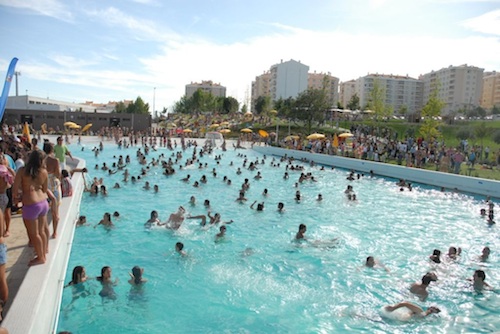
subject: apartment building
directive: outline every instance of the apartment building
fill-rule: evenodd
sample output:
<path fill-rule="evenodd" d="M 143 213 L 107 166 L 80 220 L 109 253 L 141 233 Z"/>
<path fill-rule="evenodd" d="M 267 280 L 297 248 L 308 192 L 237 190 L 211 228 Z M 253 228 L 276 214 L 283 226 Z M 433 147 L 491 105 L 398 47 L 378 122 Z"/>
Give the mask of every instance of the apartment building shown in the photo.
<path fill-rule="evenodd" d="M 336 108 L 337 104 L 339 100 L 339 78 L 332 76 L 330 72 L 326 73 L 318 73 L 314 72 L 308 74 L 308 88 L 319 89 L 325 89 L 329 105 L 333 108 Z"/>
<path fill-rule="evenodd" d="M 352 98 L 356 93 L 356 80 L 351 80 L 344 82 L 340 83 L 339 101 L 344 108 L 348 108 L 347 107 Z"/>
<path fill-rule="evenodd" d="M 488 110 L 492 109 L 495 106 L 500 107 L 500 73 L 494 72 L 485 72 L 483 78 L 483 83 L 481 99 L 480 104 L 481 107 Z"/>
<path fill-rule="evenodd" d="M 199 89 L 200 89 L 205 92 L 210 92 L 213 96 L 220 97 L 226 97 L 226 87 L 223 86 L 210 80 L 206 81 L 202 81 L 201 83 L 195 83 L 191 82 L 191 83 L 185 86 L 185 93 L 187 98 L 188 98 L 192 97 L 195 92 Z"/>
<path fill-rule="evenodd" d="M 251 92 L 251 100 L 252 112 L 256 110 L 254 108 L 257 98 L 261 96 L 270 96 L 270 85 L 271 75 L 270 71 L 267 71 L 260 75 L 261 76 L 256 76 L 255 81 L 252 81 Z"/>
<path fill-rule="evenodd" d="M 368 106 L 371 99 L 370 95 L 375 83 L 377 81 L 379 85 L 385 92 L 385 105 L 392 107 L 395 114 L 414 114 L 420 111 L 422 107 L 423 87 L 423 81 L 407 76 L 376 74 L 370 74 L 356 80 L 356 86 L 355 90 L 360 100 L 360 105 L 363 110 Z"/>
<path fill-rule="evenodd" d="M 308 80 L 308 75 L 309 67 L 303 64 L 299 61 L 292 60 L 285 62 L 281 61 L 281 62 L 270 67 L 270 95 L 273 102 L 281 98 L 286 99 L 290 97 L 295 98 L 303 91 L 307 90 Z"/>
<path fill-rule="evenodd" d="M 458 112 L 460 110 L 467 110 L 472 109 L 480 105 L 483 87 L 483 75 L 484 69 L 465 64 L 458 66 L 451 66 L 419 76 L 419 79 L 423 81 L 424 85 L 423 90 L 423 105 L 425 105 L 429 99 L 431 92 L 437 89 L 438 93 L 438 98 L 444 102 L 445 106 L 442 111 L 442 115 Z"/>

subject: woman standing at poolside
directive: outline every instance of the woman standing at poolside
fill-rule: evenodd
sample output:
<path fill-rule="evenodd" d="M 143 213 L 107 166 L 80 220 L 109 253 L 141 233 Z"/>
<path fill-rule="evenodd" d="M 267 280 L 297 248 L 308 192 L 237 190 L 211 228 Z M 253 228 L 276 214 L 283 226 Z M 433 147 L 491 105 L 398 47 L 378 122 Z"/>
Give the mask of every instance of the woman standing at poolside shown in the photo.
<path fill-rule="evenodd" d="M 30 153 L 26 166 L 19 169 L 14 180 L 13 191 L 13 205 L 16 206 L 19 201 L 18 193 L 21 192 L 21 201 L 23 205 L 22 217 L 28 230 L 28 233 L 35 249 L 36 257 L 29 262 L 29 265 L 36 265 L 45 263 L 48 241 L 48 235 L 46 235 L 45 227 L 47 223 L 47 214 L 49 207 L 47 202 L 48 174 L 43 163 L 43 152 L 36 150 Z"/>
<path fill-rule="evenodd" d="M 48 175 L 48 189 L 50 189 L 54 196 L 55 200 L 50 202 L 50 207 L 52 216 L 53 232 L 52 237 L 55 239 L 57 236 L 57 230 L 59 219 L 59 207 L 61 200 L 62 196 L 61 185 L 61 180 L 60 164 L 58 159 L 54 155 L 54 147 L 50 142 L 46 142 L 43 147 L 43 149 L 46 155 L 45 162 L 46 167 Z"/>

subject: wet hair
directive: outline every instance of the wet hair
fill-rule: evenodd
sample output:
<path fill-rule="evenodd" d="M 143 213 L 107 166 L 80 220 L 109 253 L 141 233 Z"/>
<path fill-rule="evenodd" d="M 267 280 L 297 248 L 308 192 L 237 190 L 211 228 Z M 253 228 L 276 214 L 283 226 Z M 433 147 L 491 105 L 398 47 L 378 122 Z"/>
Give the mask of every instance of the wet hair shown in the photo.
<path fill-rule="evenodd" d="M 485 272 L 482 270 L 476 270 L 475 273 L 476 274 L 478 278 L 480 278 L 484 281 L 486 278 Z"/>
<path fill-rule="evenodd" d="M 29 154 L 27 163 L 26 163 L 24 172 L 26 176 L 31 176 L 33 180 L 37 177 L 43 165 L 43 161 L 44 155 L 42 151 L 38 150 L 34 150 Z"/>
<path fill-rule="evenodd" d="M 428 308 L 429 313 L 440 313 L 441 311 L 440 309 L 434 306 L 432 306 Z"/>
<path fill-rule="evenodd" d="M 175 246 L 178 251 L 182 251 L 184 247 L 184 244 L 181 242 L 177 242 Z"/>
<path fill-rule="evenodd" d="M 61 173 L 63 177 L 69 177 L 69 174 L 68 170 L 64 169 L 62 169 Z"/>
<path fill-rule="evenodd" d="M 106 270 L 111 269 L 109 266 L 105 266 L 101 268 L 101 276 L 96 277 L 96 280 L 102 282 L 103 280 L 104 275 L 106 271 Z"/>
<path fill-rule="evenodd" d="M 113 214 L 114 217 L 119 217 L 120 215 L 118 211 L 115 211 Z"/>
<path fill-rule="evenodd" d="M 72 273 L 72 279 L 70 283 L 68 284 L 77 284 L 81 282 L 81 278 L 84 270 L 84 267 L 82 266 L 75 266 Z"/>
<path fill-rule="evenodd" d="M 264 207 L 264 203 L 259 203 L 257 206 L 257 211 L 263 211 Z"/>
<path fill-rule="evenodd" d="M 45 142 L 43 146 L 43 151 L 47 154 L 49 154 L 53 152 L 53 145 L 49 142 Z"/>
<path fill-rule="evenodd" d="M 300 224 L 299 226 L 299 230 L 301 230 L 307 227 L 306 226 L 305 224 Z"/>
<path fill-rule="evenodd" d="M 138 266 L 134 266 L 132 269 L 132 274 L 134 279 L 134 283 L 136 284 L 140 284 L 142 281 L 142 271 L 140 267 Z"/>
<path fill-rule="evenodd" d="M 366 259 L 367 264 L 370 260 L 374 260 L 373 256 L 368 256 Z"/>
<path fill-rule="evenodd" d="M 436 281 L 435 277 L 433 277 L 433 275 L 429 273 L 428 273 L 423 276 L 421 282 L 422 280 L 422 284 L 427 285 L 429 285 L 431 281 Z"/>

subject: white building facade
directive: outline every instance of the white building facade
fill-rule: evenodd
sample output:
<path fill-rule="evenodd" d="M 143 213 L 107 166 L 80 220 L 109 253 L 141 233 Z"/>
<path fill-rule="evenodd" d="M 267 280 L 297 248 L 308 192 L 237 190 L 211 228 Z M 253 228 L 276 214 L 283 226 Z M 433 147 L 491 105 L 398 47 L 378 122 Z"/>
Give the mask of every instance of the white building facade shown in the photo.
<path fill-rule="evenodd" d="M 360 108 L 365 109 L 369 104 L 371 99 L 370 95 L 375 83 L 378 82 L 380 88 L 384 90 L 385 94 L 385 105 L 393 108 L 394 113 L 399 114 L 414 114 L 421 111 L 422 107 L 423 87 L 423 81 L 406 76 L 390 75 L 370 74 L 356 80 L 356 94 L 358 94 L 360 101 Z"/>
<path fill-rule="evenodd" d="M 483 85 L 483 75 L 484 69 L 465 64 L 458 66 L 451 66 L 419 76 L 424 83 L 423 98 L 423 105 L 425 105 L 429 99 L 431 93 L 437 88 L 438 94 L 438 98 L 444 102 L 445 106 L 442 111 L 442 115 L 456 113 L 460 110 L 470 110 L 479 106 L 481 101 Z"/>
<path fill-rule="evenodd" d="M 307 89 L 308 85 L 308 76 L 309 66 L 300 63 L 300 61 L 291 60 L 286 62 L 281 61 L 281 63 L 271 66 L 270 71 L 271 76 L 270 83 L 270 95 L 273 102 L 281 98 L 286 99 L 290 97 L 295 98 L 301 93 Z"/>

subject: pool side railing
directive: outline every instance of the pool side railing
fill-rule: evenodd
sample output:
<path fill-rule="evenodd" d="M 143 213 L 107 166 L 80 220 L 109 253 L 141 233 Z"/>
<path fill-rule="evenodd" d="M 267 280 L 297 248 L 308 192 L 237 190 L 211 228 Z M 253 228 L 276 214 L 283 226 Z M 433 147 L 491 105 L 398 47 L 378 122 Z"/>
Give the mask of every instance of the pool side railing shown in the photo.
<path fill-rule="evenodd" d="M 60 307 L 68 263 L 72 245 L 75 228 L 75 223 L 80 211 L 80 204 L 84 188 L 84 182 L 82 173 L 75 173 L 72 178 L 73 195 L 62 199 L 59 210 L 60 215 L 57 239 L 49 239 L 49 250 L 46 263 L 29 268 L 4 320 L 2 326 L 8 329 L 10 333 L 16 334 L 43 333 L 54 333 L 56 329 L 58 320 Z M 68 160 L 68 165 L 72 168 L 81 168 L 85 167 L 85 161 L 76 158 L 72 161 Z"/>
<path fill-rule="evenodd" d="M 358 159 L 310 152 L 269 146 L 253 146 L 253 149 L 257 152 L 268 155 L 283 156 L 293 157 L 295 159 L 306 159 L 315 163 L 329 166 L 333 166 L 367 174 L 372 170 L 375 175 L 394 178 L 439 187 L 443 187 L 448 190 L 454 190 L 492 197 L 493 198 L 500 198 L 500 181 L 479 178 L 422 169 Z"/>

